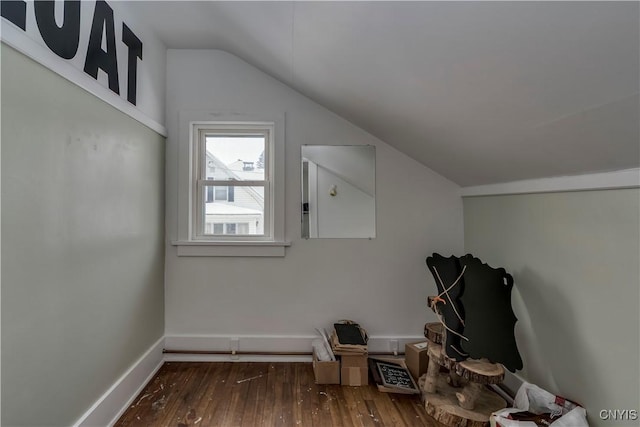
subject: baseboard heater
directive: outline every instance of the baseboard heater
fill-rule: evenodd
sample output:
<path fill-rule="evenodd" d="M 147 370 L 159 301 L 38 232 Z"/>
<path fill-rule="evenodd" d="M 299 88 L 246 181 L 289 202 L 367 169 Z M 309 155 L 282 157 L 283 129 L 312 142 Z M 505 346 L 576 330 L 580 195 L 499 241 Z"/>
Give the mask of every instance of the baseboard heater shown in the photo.
<path fill-rule="evenodd" d="M 292 352 L 264 351 L 246 351 L 224 350 L 219 351 L 215 350 L 182 350 L 163 349 L 163 354 L 179 354 L 202 355 L 229 355 L 233 356 L 238 355 L 263 356 L 312 356 L 313 352 Z M 370 352 L 369 355 L 381 356 L 382 355 L 387 356 L 394 355 L 394 352 Z M 402 355 L 405 353 L 399 353 L 396 355 Z"/>
<path fill-rule="evenodd" d="M 240 355 L 263 356 L 312 356 L 312 352 L 286 352 L 264 351 L 246 351 L 224 350 L 220 351 L 212 350 L 180 350 L 164 349 L 163 354 L 182 354 L 205 355 Z"/>
<path fill-rule="evenodd" d="M 491 389 L 504 399 L 510 407 L 513 406 L 514 402 L 514 397 L 509 389 L 504 386 L 505 385 L 499 384 L 496 384 L 487 386 Z"/>

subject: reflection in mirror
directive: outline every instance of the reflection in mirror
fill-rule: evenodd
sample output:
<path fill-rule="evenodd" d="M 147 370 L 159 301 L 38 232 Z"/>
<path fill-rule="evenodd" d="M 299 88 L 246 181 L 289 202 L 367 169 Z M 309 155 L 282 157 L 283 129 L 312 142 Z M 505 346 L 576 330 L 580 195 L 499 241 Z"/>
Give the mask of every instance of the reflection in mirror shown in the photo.
<path fill-rule="evenodd" d="M 374 238 L 376 234 L 375 219 L 375 147 L 367 145 L 334 146 L 302 145 L 302 238 Z"/>

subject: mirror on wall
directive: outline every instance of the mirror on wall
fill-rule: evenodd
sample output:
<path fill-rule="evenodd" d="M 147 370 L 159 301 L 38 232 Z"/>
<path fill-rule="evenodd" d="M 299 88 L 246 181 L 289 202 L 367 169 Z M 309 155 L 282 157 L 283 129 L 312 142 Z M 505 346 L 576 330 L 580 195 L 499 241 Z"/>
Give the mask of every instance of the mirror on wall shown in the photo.
<path fill-rule="evenodd" d="M 331 145 L 304 145 L 301 152 L 302 188 L 302 238 L 374 238 L 376 234 L 375 203 L 375 147 L 368 145 L 347 145 L 343 146 Z"/>

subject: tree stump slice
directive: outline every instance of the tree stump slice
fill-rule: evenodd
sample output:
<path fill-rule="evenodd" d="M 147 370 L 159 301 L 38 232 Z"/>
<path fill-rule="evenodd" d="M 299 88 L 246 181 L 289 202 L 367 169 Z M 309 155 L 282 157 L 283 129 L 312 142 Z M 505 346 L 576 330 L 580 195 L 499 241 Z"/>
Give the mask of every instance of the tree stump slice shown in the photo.
<path fill-rule="evenodd" d="M 463 379 L 453 371 L 449 371 L 449 375 L 447 378 L 447 383 L 453 387 L 460 387 L 463 383 Z"/>
<path fill-rule="evenodd" d="M 426 374 L 421 375 L 418 380 L 418 386 L 421 391 L 424 391 L 424 387 L 426 380 L 427 375 Z"/>
<path fill-rule="evenodd" d="M 461 392 L 456 393 L 456 397 L 460 406 L 465 409 L 471 410 L 475 408 L 475 404 L 483 389 L 483 386 L 477 383 L 468 383 L 462 390 Z"/>
<path fill-rule="evenodd" d="M 437 385 L 437 393 L 422 392 L 422 396 L 425 403 L 426 413 L 442 424 L 452 427 L 485 427 L 489 426 L 489 418 L 492 413 L 506 407 L 506 402 L 499 396 L 485 387 L 481 387 L 480 393 L 475 402 L 474 410 L 470 410 L 460 407 L 456 393 L 460 390 L 450 386 L 446 380 L 447 374 L 440 374 Z"/>
<path fill-rule="evenodd" d="M 468 359 L 457 363 L 455 367 L 455 373 L 469 382 L 481 384 L 498 384 L 503 382 L 505 373 L 503 366 L 499 364 L 495 364 L 485 360 L 480 360 Z"/>
<path fill-rule="evenodd" d="M 433 358 L 439 365 L 444 367 L 450 370 L 453 370 L 457 373 L 454 369 L 459 362 L 456 361 L 447 357 L 443 350 L 441 345 L 433 343 L 429 343 L 427 352 L 429 359 Z"/>
<path fill-rule="evenodd" d="M 440 370 L 440 365 L 435 359 L 429 358 L 429 360 L 427 368 L 427 372 L 425 376 L 424 388 L 421 388 L 427 392 L 435 393 Z M 432 346 L 430 344 L 429 348 Z M 429 349 L 428 352 L 429 355 Z"/>
<path fill-rule="evenodd" d="M 430 341 L 436 344 L 442 344 L 442 332 L 443 328 L 441 323 L 436 322 L 434 323 L 426 323 L 424 327 L 424 336 Z"/>

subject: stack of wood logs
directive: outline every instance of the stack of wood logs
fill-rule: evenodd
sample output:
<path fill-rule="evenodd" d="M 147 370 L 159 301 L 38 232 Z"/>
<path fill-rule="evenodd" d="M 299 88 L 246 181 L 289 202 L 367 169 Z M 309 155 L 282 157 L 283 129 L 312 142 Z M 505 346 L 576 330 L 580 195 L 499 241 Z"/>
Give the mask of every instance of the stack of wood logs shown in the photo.
<path fill-rule="evenodd" d="M 428 353 L 429 361 L 427 373 L 420 378 L 419 384 L 427 413 L 438 421 L 446 425 L 454 427 L 488 427 L 490 414 L 506 407 L 506 402 L 494 392 L 488 389 L 485 385 L 502 383 L 504 376 L 504 368 L 499 364 L 492 363 L 487 360 L 470 360 L 456 361 L 446 356 L 442 346 L 443 338 L 443 328 L 441 323 L 426 323 L 425 328 L 425 337 L 429 340 Z"/>

